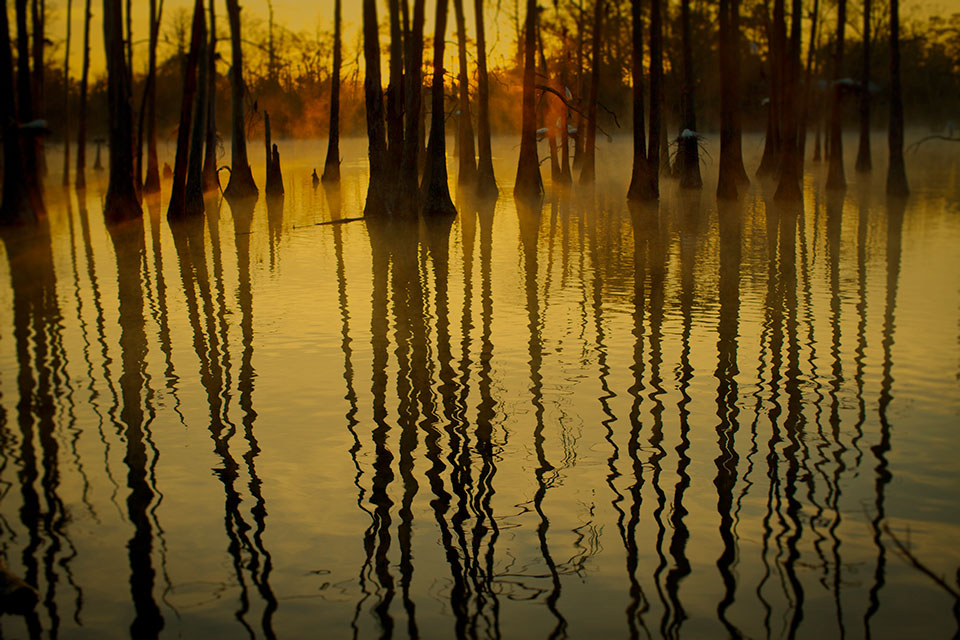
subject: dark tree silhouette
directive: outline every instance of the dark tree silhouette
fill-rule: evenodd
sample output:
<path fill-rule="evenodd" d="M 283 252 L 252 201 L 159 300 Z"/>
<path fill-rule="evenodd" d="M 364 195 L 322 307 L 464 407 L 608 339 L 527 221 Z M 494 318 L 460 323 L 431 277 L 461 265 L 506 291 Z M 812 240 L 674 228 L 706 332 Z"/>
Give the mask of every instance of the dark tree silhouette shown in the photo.
<path fill-rule="evenodd" d="M 245 92 L 243 76 L 242 41 L 240 18 L 240 8 L 237 0 L 226 0 L 231 35 L 232 55 L 231 81 L 232 101 L 232 139 L 230 179 L 224 193 L 227 198 L 237 200 L 256 196 L 258 192 L 248 160 L 245 136 L 245 121 L 243 100 Z"/>
<path fill-rule="evenodd" d="M 339 123 L 340 99 L 340 78 L 342 62 L 341 21 L 341 0 L 335 0 L 334 15 L 334 34 L 333 67 L 331 78 L 331 88 L 328 145 L 323 173 L 321 178 L 324 183 L 339 183 L 340 179 Z"/>
<path fill-rule="evenodd" d="M 388 5 L 390 32 L 390 54 L 386 112 L 387 130 L 387 171 L 389 184 L 394 184 L 399 175 L 400 165 L 402 158 L 404 134 L 403 75 L 403 41 L 400 18 L 399 0 L 388 0 Z"/>
<path fill-rule="evenodd" d="M 595 179 L 595 156 L 597 105 L 599 98 L 599 79 L 600 75 L 602 27 L 604 0 L 595 0 L 594 30 L 591 61 L 592 65 L 586 127 L 587 127 L 583 158 L 581 166 L 580 184 L 592 184 Z"/>
<path fill-rule="evenodd" d="M 197 85 L 197 71 L 200 48 L 205 39 L 205 32 L 202 0 L 195 0 L 191 34 L 191 41 L 184 70 L 184 86 L 182 95 L 173 180 L 167 214 L 170 219 L 180 218 L 190 213 L 187 208 L 186 186 L 188 167 L 190 161 L 189 154 L 190 136 L 192 121 L 192 113 Z"/>
<path fill-rule="evenodd" d="M 750 181 L 743 162 L 742 145 L 742 105 L 739 61 L 741 41 L 740 0 L 729 0 L 730 20 L 731 29 L 729 42 L 730 52 L 735 63 L 731 65 L 729 76 L 731 95 L 735 103 L 732 119 L 732 125 L 734 132 L 732 141 L 731 160 L 739 185 L 744 186 L 749 185 Z"/>
<path fill-rule="evenodd" d="M 521 141 L 514 195 L 518 199 L 529 201 L 541 197 L 543 190 L 542 179 L 540 173 L 536 136 L 535 71 L 535 46 L 537 13 L 536 0 L 527 0 L 525 32 L 523 91 Z"/>
<path fill-rule="evenodd" d="M 800 85 L 801 61 L 801 0 L 792 0 L 792 10 L 791 35 L 786 63 L 787 69 L 783 106 L 783 135 L 781 143 L 780 178 L 775 195 L 776 200 L 799 200 L 801 196 L 800 180 L 801 176 L 801 159 L 799 155 L 798 124 L 798 100 L 801 96 Z"/>
<path fill-rule="evenodd" d="M 631 181 L 627 195 L 628 200 L 651 200 L 657 197 L 650 175 L 651 169 L 647 154 L 645 129 L 642 68 L 643 60 L 643 43 L 641 5 L 640 0 L 631 0 L 632 16 L 632 47 L 633 121 L 633 168 Z"/>
<path fill-rule="evenodd" d="M 855 167 L 858 172 L 870 171 L 872 167 L 870 140 L 870 96 L 869 92 L 870 76 L 871 28 L 871 0 L 863 0 L 863 29 L 861 79 L 859 108 L 860 124 L 860 131 L 858 153 Z"/>
<path fill-rule="evenodd" d="M 220 185 L 216 162 L 217 137 L 215 116 L 216 112 L 216 47 L 217 39 L 216 35 L 215 4 L 214 0 L 209 0 L 210 37 L 207 53 L 207 105 L 205 149 L 202 174 L 203 178 L 203 188 L 205 192 L 219 189 Z"/>
<path fill-rule="evenodd" d="M 63 99 L 64 121 L 63 125 L 64 129 L 64 157 L 62 179 L 62 184 L 65 188 L 69 186 L 70 160 L 70 117 L 69 98 L 70 94 L 69 71 L 70 47 L 71 36 L 72 0 L 67 0 L 66 37 L 64 53 L 64 94 Z"/>
<path fill-rule="evenodd" d="M 816 53 L 819 48 L 819 0 L 814 0 L 813 8 L 811 14 L 811 22 L 804 83 L 802 108 L 799 124 L 799 152 L 802 166 L 805 155 L 805 146 L 809 117 L 813 72 L 816 59 Z"/>
<path fill-rule="evenodd" d="M 477 175 L 476 155 L 469 97 L 469 78 L 467 62 L 467 41 L 463 0 L 453 0 L 458 32 L 459 83 L 459 108 L 460 114 L 458 120 L 459 160 L 458 184 L 472 184 L 476 181 Z"/>
<path fill-rule="evenodd" d="M 44 102 L 45 98 L 44 75 L 45 70 L 44 51 L 46 42 L 45 25 L 45 0 L 31 0 L 32 48 L 33 65 L 32 70 L 33 77 L 32 86 L 32 118 L 41 117 L 44 113 Z M 35 149 L 38 172 L 38 176 L 45 176 L 47 172 L 47 166 L 42 136 L 35 136 L 32 141 Z"/>
<path fill-rule="evenodd" d="M 193 106 L 190 149 L 185 196 L 185 212 L 189 215 L 201 215 L 204 211 L 204 200 L 203 169 L 204 147 L 207 131 L 208 97 L 209 51 L 206 35 L 203 0 L 197 0 L 195 11 L 200 15 L 201 29 L 196 47 L 198 51 L 197 70 L 197 89 Z"/>
<path fill-rule="evenodd" d="M 35 116 L 33 104 L 33 90 L 31 85 L 30 54 L 29 36 L 27 26 L 27 9 L 26 0 L 16 0 L 15 7 L 15 12 L 17 24 L 17 85 L 16 94 L 18 102 L 18 114 L 21 122 L 30 122 Z M 20 137 L 24 169 L 24 178 L 28 183 L 28 191 L 39 190 L 39 179 L 37 147 L 37 142 L 34 138 L 25 139 Z"/>
<path fill-rule="evenodd" d="M 699 164 L 699 141 L 697 135 L 694 95 L 693 56 L 690 28 L 690 0 L 681 0 L 681 30 L 683 54 L 683 74 L 681 96 L 681 133 L 678 139 L 678 154 L 680 173 L 680 188 L 696 189 L 702 186 Z"/>
<path fill-rule="evenodd" d="M 31 201 L 31 194 L 24 176 L 24 162 L 15 91 L 12 55 L 10 43 L 7 7 L 7 1 L 3 0 L 0 10 L 0 115 L 3 138 L 3 197 L 0 206 L 0 224 L 12 224 L 36 221 L 38 212 Z"/>
<path fill-rule="evenodd" d="M 477 188 L 480 195 L 492 196 L 497 194 L 498 190 L 492 164 L 491 136 L 489 114 L 489 83 L 486 59 L 486 51 L 483 6 L 483 0 L 475 0 L 474 6 L 477 29 L 477 66 L 478 88 L 478 161 Z"/>
<path fill-rule="evenodd" d="M 771 22 L 766 4 L 763 9 L 769 45 L 769 80 L 768 117 L 764 149 L 760 164 L 756 172 L 758 176 L 775 176 L 779 170 L 782 117 L 783 83 L 786 72 L 784 63 L 785 31 L 784 0 L 774 0 L 773 17 Z"/>
<path fill-rule="evenodd" d="M 365 71 L 364 87 L 367 125 L 369 166 L 369 186 L 363 215 L 373 215 L 386 213 L 388 209 L 386 205 L 387 155 L 384 126 L 384 112 L 380 68 L 380 53 L 376 4 L 375 0 L 363 0 L 363 40 Z"/>
<path fill-rule="evenodd" d="M 78 190 L 85 188 L 85 171 L 87 115 L 87 103 L 90 57 L 89 34 L 92 15 L 91 8 L 91 0 L 86 0 L 85 4 L 83 21 L 84 23 L 82 64 L 79 103 L 78 132 L 75 185 Z"/>
<path fill-rule="evenodd" d="M 403 161 L 401 167 L 398 203 L 401 215 L 416 215 L 419 210 L 419 190 L 418 175 L 421 150 L 421 122 L 423 37 L 425 4 L 424 0 L 414 0 L 413 26 L 407 34 L 406 49 L 405 87 L 404 91 L 405 107 L 405 132 L 403 154 Z"/>
<path fill-rule="evenodd" d="M 650 21 L 650 115 L 647 158 L 649 163 L 650 192 L 655 196 L 659 196 L 659 176 L 661 164 L 661 143 L 663 136 L 663 77 L 661 0 L 651 0 Z"/>
<path fill-rule="evenodd" d="M 149 16 L 148 69 L 140 106 L 137 139 L 135 180 L 143 193 L 157 193 L 160 188 L 160 182 L 156 138 L 156 95 L 157 49 L 160 22 L 163 3 L 157 4 L 157 0 L 149 0 Z M 148 141 L 148 162 L 146 179 L 143 178 L 143 147 L 145 128 Z"/>
<path fill-rule="evenodd" d="M 837 28 L 834 54 L 832 91 L 829 133 L 829 165 L 826 185 L 827 189 L 842 189 L 846 186 L 843 163 L 842 126 L 842 88 L 839 82 L 842 72 L 844 48 L 844 37 L 846 18 L 846 0 L 838 0 L 837 7 Z"/>
<path fill-rule="evenodd" d="M 448 4 L 448 0 L 438 0 L 435 19 L 434 52 L 431 125 L 422 187 L 423 197 L 422 214 L 427 215 L 456 215 L 456 210 L 450 196 L 446 163 L 445 140 L 444 81 L 443 54 Z"/>
<path fill-rule="evenodd" d="M 719 0 L 719 29 L 718 33 L 720 86 L 720 112 L 721 118 L 719 170 L 717 192 L 718 199 L 735 200 L 738 196 L 738 174 L 734 154 L 734 139 L 737 135 L 734 123 L 735 114 L 738 109 L 736 92 L 732 77 L 738 64 L 737 53 L 732 46 L 732 0 Z"/>
<path fill-rule="evenodd" d="M 892 196 L 899 197 L 904 197 L 910 194 L 905 172 L 903 153 L 904 123 L 900 63 L 899 10 L 899 0 L 891 0 L 890 5 L 890 104 L 888 142 L 889 150 L 889 160 L 887 180 L 887 193 Z"/>
<path fill-rule="evenodd" d="M 104 216 L 110 221 L 141 217 L 142 213 L 134 178 L 134 164 L 133 113 L 131 98 L 130 76 L 124 51 L 122 9 L 120 0 L 104 0 L 103 7 L 104 34 L 108 79 L 109 137 L 110 150 L 109 159 L 109 181 L 104 206 Z"/>

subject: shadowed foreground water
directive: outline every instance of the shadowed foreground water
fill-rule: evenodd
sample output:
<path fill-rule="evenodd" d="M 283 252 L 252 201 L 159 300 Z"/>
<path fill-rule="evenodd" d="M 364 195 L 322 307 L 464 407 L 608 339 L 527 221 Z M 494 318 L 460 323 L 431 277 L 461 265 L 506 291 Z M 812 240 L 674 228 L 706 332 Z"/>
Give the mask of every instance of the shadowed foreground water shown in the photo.
<path fill-rule="evenodd" d="M 35 230 L 4 230 L 0 264 L 0 556 L 6 569 L 38 588 L 34 610 L 0 617 L 4 637 L 698 637 L 951 637 L 958 630 L 959 601 L 904 557 L 895 540 L 956 593 L 960 552 L 960 166 L 953 150 L 929 147 L 909 160 L 913 194 L 905 204 L 885 200 L 881 169 L 872 178 L 853 174 L 846 194 L 825 193 L 821 167 L 809 166 L 802 209 L 772 203 L 772 186 L 754 185 L 740 203 L 717 206 L 712 190 L 680 194 L 669 180 L 659 205 L 627 207 L 628 142 L 602 146 L 596 189 L 549 192 L 541 210 L 518 208 L 509 194 L 493 204 L 455 193 L 459 214 L 455 220 L 322 223 L 359 216 L 366 187 L 363 141 L 349 141 L 341 191 L 313 188 L 308 174 L 322 157 L 323 143 L 283 144 L 287 198 L 232 207 L 211 196 L 204 219 L 167 224 L 161 201 L 147 201 L 143 220 L 106 228 L 101 215 L 104 184 L 95 181 L 85 194 L 51 190 L 48 219 Z M 499 143 L 498 174 L 507 186 L 513 174 L 514 141 Z"/>

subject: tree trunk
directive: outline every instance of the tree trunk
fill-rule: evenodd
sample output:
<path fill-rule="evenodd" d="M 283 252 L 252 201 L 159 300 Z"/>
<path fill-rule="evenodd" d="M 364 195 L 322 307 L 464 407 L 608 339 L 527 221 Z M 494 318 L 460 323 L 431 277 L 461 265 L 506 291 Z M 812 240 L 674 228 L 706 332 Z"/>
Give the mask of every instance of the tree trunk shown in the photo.
<path fill-rule="evenodd" d="M 31 5 L 33 73 L 32 92 L 33 98 L 31 114 L 33 119 L 44 116 L 44 101 L 45 97 L 44 84 L 44 78 L 45 64 L 44 60 L 45 34 L 45 0 L 32 0 Z M 47 166 L 43 138 L 35 135 L 32 140 L 35 148 L 38 176 L 47 176 Z"/>
<path fill-rule="evenodd" d="M 765 7 L 763 16 L 768 25 L 767 29 L 770 46 L 769 72 L 770 82 L 770 94 L 768 98 L 768 117 L 764 149 L 760 164 L 756 173 L 759 176 L 769 177 L 777 175 L 781 153 L 781 141 L 783 85 L 785 74 L 784 63 L 785 29 L 784 0 L 774 0 L 773 20 L 771 24 Z"/>
<path fill-rule="evenodd" d="M 801 0 L 792 0 L 792 11 L 791 34 L 787 59 L 787 71 L 783 105 L 783 133 L 779 183 L 774 198 L 781 201 L 799 201 L 802 196 L 800 181 L 800 172 L 801 160 L 799 156 L 798 125 L 798 101 L 800 97 L 800 89 L 799 85 L 801 66 L 800 52 L 801 44 Z"/>
<path fill-rule="evenodd" d="M 131 101 L 131 90 L 123 39 L 122 9 L 120 0 L 104 0 L 103 7 L 104 35 L 108 80 L 109 128 L 109 181 L 104 206 L 104 214 L 108 222 L 141 217 L 142 212 L 134 180 L 134 168 L 133 111 Z"/>
<path fill-rule="evenodd" d="M 632 16 L 632 48 L 633 138 L 633 166 L 632 177 L 627 196 L 628 200 L 638 200 L 647 201 L 655 199 L 657 195 L 652 189 L 650 177 L 650 164 L 648 160 L 646 144 L 642 69 L 643 61 L 643 38 L 640 0 L 631 0 Z"/>
<path fill-rule="evenodd" d="M 454 4 L 458 33 L 459 83 L 460 87 L 459 100 L 459 109 L 460 113 L 458 125 L 459 157 L 458 183 L 462 185 L 467 184 L 473 184 L 477 178 L 477 169 L 473 127 L 471 116 L 469 96 L 469 77 L 468 73 L 465 16 L 463 5 L 463 0 L 453 0 Z"/>
<path fill-rule="evenodd" d="M 245 120 L 243 100 L 245 91 L 243 76 L 242 43 L 239 0 L 226 0 L 231 36 L 232 59 L 231 78 L 232 100 L 232 116 L 231 167 L 230 178 L 224 194 L 228 199 L 237 200 L 256 196 L 258 192 L 248 160 L 245 136 Z"/>
<path fill-rule="evenodd" d="M 536 136 L 535 71 L 535 46 L 537 11 L 536 0 L 527 0 L 526 15 L 522 104 L 522 122 L 520 151 L 514 193 L 516 198 L 526 201 L 535 200 L 542 196 L 543 188 L 539 165 Z"/>
<path fill-rule="evenodd" d="M 750 182 L 743 160 L 742 147 L 742 103 L 740 77 L 740 42 L 741 38 L 740 17 L 740 0 L 730 0 L 730 34 L 729 45 L 733 63 L 730 69 L 730 83 L 732 100 L 734 104 L 732 122 L 734 133 L 732 144 L 731 160 L 740 186 L 748 186 Z"/>
<path fill-rule="evenodd" d="M 737 106 L 734 99 L 733 88 L 731 84 L 731 73 L 738 62 L 731 48 L 731 0 L 719 0 L 719 31 L 718 35 L 720 84 L 720 113 L 721 121 L 719 170 L 717 192 L 717 197 L 726 200 L 734 200 L 738 198 L 738 179 L 733 159 L 733 141 L 735 134 L 733 119 Z"/>
<path fill-rule="evenodd" d="M 167 214 L 168 219 L 175 219 L 187 215 L 186 186 L 188 168 L 192 110 L 197 86 L 197 70 L 200 47 L 205 38 L 202 0 L 195 0 L 190 45 L 184 71 L 183 90 L 175 159 L 173 180 Z"/>
<path fill-rule="evenodd" d="M 388 212 L 386 201 L 387 192 L 386 171 L 387 165 L 383 101 L 380 68 L 380 54 L 376 0 L 363 0 L 363 32 L 365 75 L 364 83 L 369 157 L 369 186 L 363 215 L 376 215 Z"/>
<path fill-rule="evenodd" d="M 887 180 L 887 193 L 892 196 L 899 197 L 906 197 L 909 193 L 903 156 L 904 124 L 900 66 L 899 7 L 899 0 L 891 0 L 890 9 L 890 113 L 888 140 L 889 150 L 889 162 Z"/>
<path fill-rule="evenodd" d="M 29 122 L 35 117 L 33 107 L 33 92 L 31 86 L 30 53 L 30 46 L 27 25 L 27 9 L 26 0 L 16 0 L 17 42 L 17 87 L 18 111 L 20 122 Z M 22 150 L 24 175 L 29 191 L 39 191 L 40 185 L 38 171 L 38 156 L 36 138 L 21 139 L 20 145 Z"/>
<path fill-rule="evenodd" d="M 592 65 L 586 127 L 587 127 L 583 159 L 581 167 L 580 184 L 585 185 L 592 184 L 595 179 L 596 123 L 599 87 L 601 42 L 604 0 L 595 0 L 594 29 L 592 51 Z"/>
<path fill-rule="evenodd" d="M 427 163 L 424 174 L 422 191 L 424 195 L 422 211 L 423 215 L 456 215 L 456 210 L 450 196 L 446 163 L 445 140 L 444 77 L 443 59 L 444 43 L 448 4 L 448 0 L 438 0 L 435 19 L 434 51 L 431 124 L 427 155 Z"/>
<path fill-rule="evenodd" d="M 560 172 L 559 183 L 570 185 L 572 181 L 572 175 L 570 165 L 570 161 L 569 144 L 570 140 L 569 131 L 569 116 L 570 110 L 565 103 L 560 110 Z M 561 69 L 561 78 L 560 76 L 561 90 L 568 100 L 572 94 L 568 90 L 569 53 L 566 50 L 566 34 L 564 34 L 564 57 Z"/>
<path fill-rule="evenodd" d="M 681 7 L 681 22 L 683 54 L 683 83 L 681 95 L 681 107 L 682 129 L 678 144 L 678 155 L 680 167 L 680 188 L 696 189 L 703 186 L 699 166 L 699 141 L 696 135 L 697 130 L 695 113 L 692 47 L 690 29 L 690 0 L 682 0 Z"/>
<path fill-rule="evenodd" d="M 84 25 L 82 67 L 81 76 L 78 125 L 78 133 L 76 165 L 75 187 L 80 190 L 85 188 L 85 164 L 88 84 L 90 57 L 89 32 L 92 15 L 91 8 L 91 0 L 85 0 L 84 19 Z"/>
<path fill-rule="evenodd" d="M 650 115 L 647 158 L 649 166 L 650 193 L 656 198 L 659 194 L 659 181 L 661 150 L 661 143 L 663 136 L 662 122 L 663 88 L 662 37 L 661 0 L 651 0 L 650 23 Z"/>
<path fill-rule="evenodd" d="M 331 78 L 331 91 L 329 125 L 328 148 L 322 178 L 322 182 L 332 184 L 340 182 L 339 121 L 340 76 L 342 63 L 341 22 L 341 0 L 335 0 L 334 17 L 334 37 L 333 68 Z"/>
<path fill-rule="evenodd" d="M 419 213 L 419 189 L 418 176 L 420 156 L 422 85 L 423 32 L 424 26 L 425 0 L 415 0 L 412 29 L 408 34 L 406 42 L 406 59 L 404 100 L 405 98 L 405 133 L 398 202 L 400 214 L 411 216 Z"/>
<path fill-rule="evenodd" d="M 204 192 L 218 190 L 220 185 L 216 162 L 217 137 L 215 116 L 216 112 L 216 47 L 215 4 L 214 0 L 209 0 L 210 34 L 207 58 L 207 115 L 204 159 L 202 173 L 203 178 L 202 182 Z"/>
<path fill-rule="evenodd" d="M 541 119 L 546 132 L 550 154 L 551 170 L 551 181 L 555 184 L 560 181 L 560 166 L 558 156 L 554 111 L 551 107 L 554 97 L 546 94 L 541 98 L 540 105 Z M 541 68 L 540 74 L 545 80 L 549 87 L 556 89 L 555 84 L 550 76 L 546 60 L 540 25 L 538 20 L 537 33 L 538 48 Z"/>
<path fill-rule="evenodd" d="M 72 0 L 67 0 L 67 19 L 66 38 L 64 54 L 64 97 L 63 101 L 64 115 L 64 158 L 62 180 L 62 184 L 65 188 L 69 186 L 70 162 L 70 114 L 69 95 L 70 97 L 69 64 L 72 17 Z"/>
<path fill-rule="evenodd" d="M 205 11 L 202 0 L 196 0 L 196 11 L 200 17 L 201 28 L 196 46 L 198 51 L 197 70 L 197 90 L 193 107 L 190 150 L 185 196 L 185 214 L 190 215 L 201 215 L 204 211 L 203 160 L 206 135 L 206 118 L 208 111 L 208 62 L 209 54 L 206 31 Z"/>
<path fill-rule="evenodd" d="M 841 88 L 838 82 L 841 78 L 844 48 L 844 35 L 846 19 L 846 0 L 838 0 L 838 9 L 837 30 L 834 56 L 831 109 L 829 136 L 829 165 L 826 185 L 827 189 L 842 189 L 846 187 L 843 163 L 842 132 L 842 95 Z"/>
<path fill-rule="evenodd" d="M 32 206 L 30 194 L 24 175 L 24 162 L 15 95 L 13 64 L 8 21 L 7 2 L 4 0 L 0 9 L 0 124 L 3 134 L 3 179 L 2 204 L 0 204 L 0 225 L 7 225 L 34 222 L 42 211 L 38 211 Z"/>
<path fill-rule="evenodd" d="M 799 153 L 802 169 L 805 156 L 805 147 L 809 118 L 812 78 L 815 55 L 819 42 L 819 0 L 815 0 L 812 12 L 810 36 L 806 66 L 803 97 L 802 110 L 799 125 Z"/>
<path fill-rule="evenodd" d="M 400 20 L 399 0 L 388 0 L 390 32 L 390 48 L 389 77 L 387 93 L 387 113 L 386 117 L 387 131 L 387 178 L 388 184 L 395 185 L 398 178 L 402 159 L 404 132 L 403 75 L 403 41 Z"/>
<path fill-rule="evenodd" d="M 489 116 L 489 84 L 487 67 L 483 5 L 483 0 L 475 0 L 474 6 L 477 29 L 477 65 L 478 87 L 478 151 L 477 190 L 480 195 L 491 196 L 497 195 L 498 191 L 492 163 L 491 134 Z"/>
<path fill-rule="evenodd" d="M 871 0 L 863 0 L 864 23 L 863 28 L 863 54 L 861 74 L 860 101 L 859 105 L 860 125 L 860 132 L 858 152 L 855 168 L 859 172 L 866 172 L 872 169 L 870 141 L 870 103 L 869 86 L 870 82 L 871 16 Z"/>
<path fill-rule="evenodd" d="M 147 164 L 146 175 L 143 185 L 143 192 L 148 194 L 160 192 L 160 180 L 157 145 L 156 126 L 156 75 L 157 55 L 156 51 L 159 37 L 159 29 L 162 10 L 162 3 L 157 7 L 157 0 L 150 0 L 150 11 L 148 65 L 148 69 L 140 115 L 140 125 L 138 134 L 137 171 L 139 180 L 144 135 L 146 135 L 147 149 Z"/>

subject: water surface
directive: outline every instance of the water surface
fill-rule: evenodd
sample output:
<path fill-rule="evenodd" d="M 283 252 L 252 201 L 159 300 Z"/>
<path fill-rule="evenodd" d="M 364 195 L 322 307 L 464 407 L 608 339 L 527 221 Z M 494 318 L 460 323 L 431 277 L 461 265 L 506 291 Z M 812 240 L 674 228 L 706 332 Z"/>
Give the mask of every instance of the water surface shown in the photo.
<path fill-rule="evenodd" d="M 951 637 L 958 629 L 958 602 L 899 552 L 895 539 L 955 590 L 960 547 L 960 166 L 953 150 L 929 147 L 907 159 L 913 194 L 905 204 L 885 200 L 882 157 L 873 176 L 849 174 L 846 194 L 824 192 L 824 167 L 808 165 L 802 208 L 772 203 L 773 186 L 757 184 L 736 204 L 717 206 L 712 182 L 699 194 L 681 193 L 667 180 L 659 205 L 627 207 L 629 141 L 602 146 L 597 188 L 548 191 L 541 210 L 519 209 L 510 195 L 516 141 L 494 145 L 504 197 L 486 204 L 454 190 L 456 220 L 323 223 L 360 216 L 366 187 L 364 141 L 347 141 L 341 191 L 313 188 L 308 174 L 324 157 L 324 143 L 282 143 L 287 197 L 233 208 L 211 197 L 205 218 L 169 225 L 161 202 L 148 201 L 143 220 L 107 228 L 102 217 L 103 179 L 82 194 L 49 189 L 49 219 L 34 232 L 5 231 L 0 257 L 0 556 L 6 569 L 38 588 L 40 602 L 30 614 L 0 616 L 0 631 L 12 637 L 457 637 Z M 758 158 L 760 142 L 749 138 L 744 146 Z"/>

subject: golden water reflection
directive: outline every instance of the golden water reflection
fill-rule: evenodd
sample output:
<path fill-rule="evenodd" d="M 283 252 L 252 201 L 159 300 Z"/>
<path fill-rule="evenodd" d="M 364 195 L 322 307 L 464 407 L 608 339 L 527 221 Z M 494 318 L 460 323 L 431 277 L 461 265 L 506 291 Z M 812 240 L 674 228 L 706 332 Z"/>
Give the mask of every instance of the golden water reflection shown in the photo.
<path fill-rule="evenodd" d="M 38 589 L 37 606 L 0 617 L 3 634 L 126 636 L 445 636 L 774 637 L 810 634 L 892 637 L 952 634 L 958 625 L 957 601 L 899 554 L 888 529 L 949 585 L 960 563 L 956 424 L 960 413 L 960 231 L 956 158 L 934 157 L 907 203 L 886 202 L 876 184 L 861 176 L 845 195 L 824 192 L 817 166 L 807 175 L 804 207 L 781 207 L 757 184 L 741 203 L 716 206 L 709 183 L 702 194 L 678 194 L 669 182 L 659 205 L 628 207 L 622 197 L 628 144 L 608 150 L 596 190 L 550 192 L 541 207 L 457 195 L 457 219 L 357 222 L 365 191 L 361 141 L 354 141 L 337 191 L 313 187 L 309 176 L 322 145 L 290 144 L 285 199 L 228 204 L 210 196 L 204 217 L 167 224 L 159 200 L 146 201 L 144 220 L 105 227 L 98 184 L 85 193 L 50 192 L 50 217 L 34 230 L 4 230 L 0 278 L 0 554 L 5 569 Z"/>

